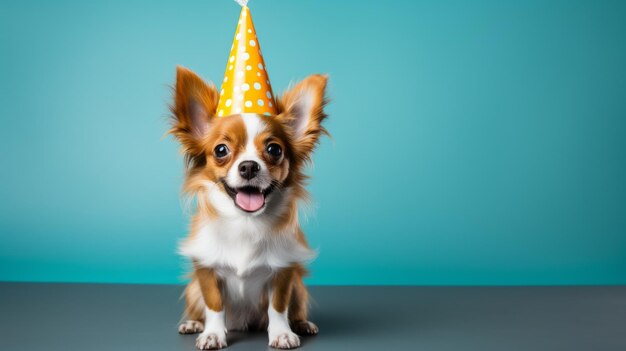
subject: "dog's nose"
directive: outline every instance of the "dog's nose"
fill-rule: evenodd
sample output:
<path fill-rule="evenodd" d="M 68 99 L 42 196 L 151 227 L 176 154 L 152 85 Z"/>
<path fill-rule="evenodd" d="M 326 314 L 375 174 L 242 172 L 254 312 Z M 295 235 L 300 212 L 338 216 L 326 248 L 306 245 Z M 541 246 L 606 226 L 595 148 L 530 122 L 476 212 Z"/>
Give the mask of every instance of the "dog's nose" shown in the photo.
<path fill-rule="evenodd" d="M 253 161 L 245 161 L 240 163 L 239 168 L 239 172 L 241 176 L 242 177 L 249 180 L 255 177 L 261 169 L 259 164 L 257 162 Z"/>

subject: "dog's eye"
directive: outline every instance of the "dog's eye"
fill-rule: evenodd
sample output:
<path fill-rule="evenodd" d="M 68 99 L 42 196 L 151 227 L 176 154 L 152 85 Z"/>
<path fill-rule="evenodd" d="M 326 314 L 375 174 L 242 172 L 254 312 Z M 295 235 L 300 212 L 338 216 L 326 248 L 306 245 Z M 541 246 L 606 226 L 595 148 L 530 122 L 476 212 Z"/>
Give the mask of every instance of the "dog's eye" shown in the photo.
<path fill-rule="evenodd" d="M 276 158 L 280 157 L 282 154 L 282 149 L 279 144 L 274 143 L 270 143 L 266 148 L 267 153 L 272 156 Z"/>
<path fill-rule="evenodd" d="M 222 158 L 228 155 L 229 151 L 228 147 L 224 144 L 220 144 L 215 147 L 214 152 L 215 157 L 220 158 Z"/>

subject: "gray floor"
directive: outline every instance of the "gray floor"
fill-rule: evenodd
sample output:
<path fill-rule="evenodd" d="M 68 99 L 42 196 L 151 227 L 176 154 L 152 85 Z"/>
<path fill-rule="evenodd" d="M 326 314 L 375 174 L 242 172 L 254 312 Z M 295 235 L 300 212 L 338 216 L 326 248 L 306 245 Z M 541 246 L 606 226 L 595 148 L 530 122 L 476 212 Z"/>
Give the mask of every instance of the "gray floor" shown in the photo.
<path fill-rule="evenodd" d="M 303 339 L 303 350 L 372 350 L 376 349 L 449 350 L 626 350 L 626 287 L 337 287 L 311 287 L 314 300 L 312 318 L 320 328 L 320 335 Z M 178 299 L 183 287 L 177 286 L 144 285 L 66 284 L 0 283 L 0 350 L 190 350 L 194 350 L 194 336 L 177 335 L 176 328 L 183 305 Z M 265 333 L 228 333 L 229 350 L 262 350 L 268 348 Z"/>

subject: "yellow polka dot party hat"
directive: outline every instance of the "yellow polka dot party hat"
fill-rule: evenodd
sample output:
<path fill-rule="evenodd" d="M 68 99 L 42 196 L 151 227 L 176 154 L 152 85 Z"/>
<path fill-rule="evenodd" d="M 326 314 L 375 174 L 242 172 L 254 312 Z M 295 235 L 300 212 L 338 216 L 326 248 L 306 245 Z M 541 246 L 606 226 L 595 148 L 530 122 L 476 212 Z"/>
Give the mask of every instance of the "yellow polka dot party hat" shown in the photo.
<path fill-rule="evenodd" d="M 249 9 L 247 5 L 248 0 L 236 0 L 242 7 L 231 51 L 227 63 L 223 81 L 221 86 L 220 95 L 217 111 L 217 116 L 228 116 L 233 114 L 250 113 L 265 115 L 273 115 L 277 113 L 273 94 L 263 58 Z"/>

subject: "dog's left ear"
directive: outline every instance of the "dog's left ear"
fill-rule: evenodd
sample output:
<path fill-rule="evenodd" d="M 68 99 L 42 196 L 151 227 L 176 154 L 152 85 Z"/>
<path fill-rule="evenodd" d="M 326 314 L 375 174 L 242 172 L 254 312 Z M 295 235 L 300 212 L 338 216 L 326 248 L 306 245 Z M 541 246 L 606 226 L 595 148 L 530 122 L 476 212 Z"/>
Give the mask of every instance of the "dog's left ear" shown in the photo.
<path fill-rule="evenodd" d="M 328 77 L 325 75 L 314 74 L 306 78 L 297 84 L 283 95 L 278 101 L 280 114 L 276 117 L 287 126 L 293 139 L 297 154 L 305 160 L 309 159 L 311 153 L 319 142 L 319 138 L 321 134 L 329 134 L 322 125 L 323 120 L 328 116 L 324 113 L 324 107 L 327 102 L 325 95 Z"/>

